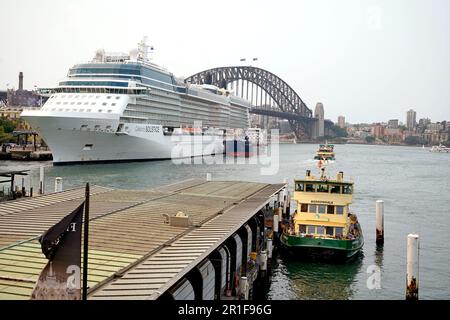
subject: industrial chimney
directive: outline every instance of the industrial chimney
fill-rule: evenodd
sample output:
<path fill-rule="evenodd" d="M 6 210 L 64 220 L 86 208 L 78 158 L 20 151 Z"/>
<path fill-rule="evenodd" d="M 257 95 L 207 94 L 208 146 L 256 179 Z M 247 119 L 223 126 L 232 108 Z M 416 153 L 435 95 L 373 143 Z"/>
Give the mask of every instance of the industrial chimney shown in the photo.
<path fill-rule="evenodd" d="M 20 72 L 19 75 L 19 90 L 22 91 L 23 89 L 23 72 Z"/>

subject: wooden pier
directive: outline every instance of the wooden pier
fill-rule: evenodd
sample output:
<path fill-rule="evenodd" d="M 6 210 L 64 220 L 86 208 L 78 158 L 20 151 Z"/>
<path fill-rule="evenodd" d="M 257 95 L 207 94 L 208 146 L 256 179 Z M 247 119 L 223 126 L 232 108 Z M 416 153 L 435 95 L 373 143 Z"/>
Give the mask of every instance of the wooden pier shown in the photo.
<path fill-rule="evenodd" d="M 260 270 L 260 259 L 267 247 L 267 238 L 273 234 L 267 227 L 267 220 L 273 216 L 275 207 L 280 207 L 278 193 L 284 192 L 285 184 L 270 184 L 249 182 L 189 180 L 149 190 L 124 190 L 95 186 L 91 187 L 90 211 L 88 283 L 88 299 L 186 299 L 207 300 L 255 298 L 257 292 L 252 290 L 267 280 L 267 270 Z M 37 239 L 40 235 L 83 201 L 84 189 L 80 188 L 26 199 L 8 202 L 0 204 L 0 299 L 29 299 L 40 272 L 47 262 Z"/>

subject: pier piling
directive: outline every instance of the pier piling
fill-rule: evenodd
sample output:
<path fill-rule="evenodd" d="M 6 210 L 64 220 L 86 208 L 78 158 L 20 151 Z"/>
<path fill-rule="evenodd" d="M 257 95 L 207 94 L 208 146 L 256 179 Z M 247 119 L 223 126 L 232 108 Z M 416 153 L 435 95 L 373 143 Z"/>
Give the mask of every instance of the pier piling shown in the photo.
<path fill-rule="evenodd" d="M 377 200 L 376 203 L 376 244 L 379 245 L 383 245 L 384 243 L 384 201 L 382 200 Z"/>
<path fill-rule="evenodd" d="M 409 234 L 407 238 L 407 273 L 406 277 L 407 279 L 406 287 L 406 300 L 418 300 L 419 280 L 418 276 L 419 274 L 419 236 L 415 234 Z"/>
<path fill-rule="evenodd" d="M 39 186 L 39 194 L 44 194 L 44 167 L 40 167 L 40 171 Z"/>
<path fill-rule="evenodd" d="M 55 180 L 55 192 L 59 192 L 63 191 L 62 180 L 62 178 L 60 177 L 56 177 Z"/>

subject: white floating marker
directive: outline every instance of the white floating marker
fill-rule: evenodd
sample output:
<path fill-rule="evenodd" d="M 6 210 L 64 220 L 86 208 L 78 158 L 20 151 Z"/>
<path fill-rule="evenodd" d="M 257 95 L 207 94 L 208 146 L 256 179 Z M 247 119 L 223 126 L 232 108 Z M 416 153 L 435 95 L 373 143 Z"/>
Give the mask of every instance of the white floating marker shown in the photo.
<path fill-rule="evenodd" d="M 55 192 L 59 192 L 63 191 L 62 180 L 62 178 L 60 177 L 56 177 L 55 180 Z"/>

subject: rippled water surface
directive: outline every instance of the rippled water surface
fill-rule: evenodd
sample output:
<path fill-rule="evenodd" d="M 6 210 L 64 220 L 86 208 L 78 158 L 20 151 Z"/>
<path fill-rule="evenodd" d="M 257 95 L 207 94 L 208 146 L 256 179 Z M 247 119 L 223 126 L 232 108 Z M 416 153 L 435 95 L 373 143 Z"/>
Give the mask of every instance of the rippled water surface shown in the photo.
<path fill-rule="evenodd" d="M 365 244 L 362 254 L 352 262 L 344 264 L 334 264 L 314 262 L 301 262 L 279 256 L 276 262 L 269 297 L 273 299 L 404 299 L 405 291 L 406 249 L 406 238 L 409 233 L 418 233 L 420 237 L 420 258 L 419 293 L 421 299 L 450 299 L 450 154 L 431 153 L 421 148 L 385 146 L 347 145 L 336 145 L 336 162 L 329 166 L 329 172 L 344 171 L 345 177 L 355 181 L 355 193 L 352 208 L 358 215 L 365 237 Z M 207 172 L 212 172 L 213 179 L 230 180 L 243 180 L 265 182 L 281 182 L 288 177 L 291 189 L 293 177 L 303 177 L 306 169 L 317 170 L 312 159 L 317 145 L 307 144 L 293 145 L 280 145 L 279 169 L 275 175 L 261 175 L 260 168 L 268 165 L 223 164 L 219 165 L 175 165 L 170 161 L 64 166 L 54 167 L 49 163 L 25 163 L 5 161 L 0 162 L 0 170 L 31 169 L 31 176 L 24 181 L 27 186 L 31 182 L 37 191 L 39 165 L 46 165 L 46 190 L 51 191 L 54 185 L 54 177 L 63 177 L 64 188 L 80 186 L 87 182 L 104 186 L 124 188 L 147 188 L 191 178 L 204 178 Z M 375 248 L 375 202 L 378 198 L 385 201 L 385 244 L 382 250 Z M 381 268 L 381 289 L 368 290 L 367 281 L 370 275 L 367 271 L 373 265 Z"/>

